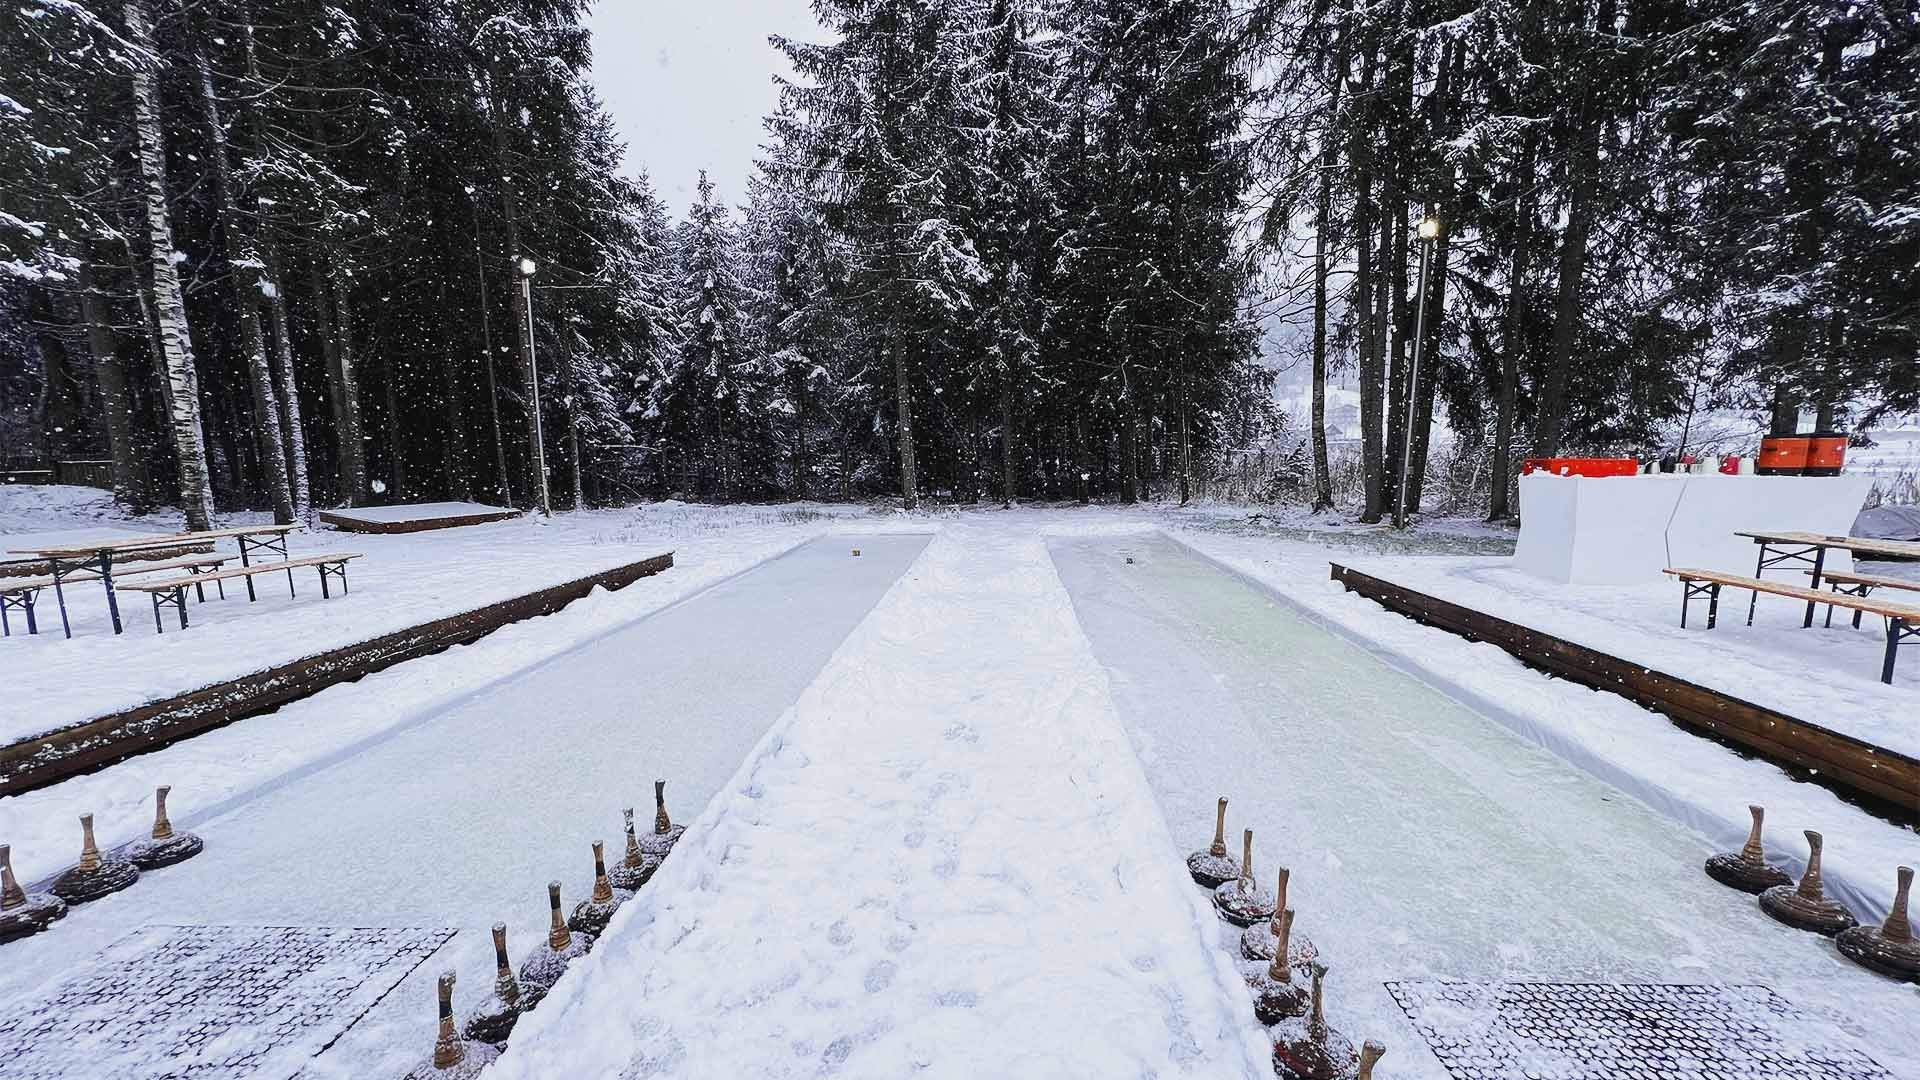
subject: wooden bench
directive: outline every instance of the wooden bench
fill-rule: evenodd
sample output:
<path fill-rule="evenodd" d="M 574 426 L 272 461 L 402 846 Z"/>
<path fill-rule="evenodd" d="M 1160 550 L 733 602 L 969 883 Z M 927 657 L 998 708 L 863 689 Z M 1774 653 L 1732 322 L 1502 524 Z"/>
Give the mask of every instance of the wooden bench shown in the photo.
<path fill-rule="evenodd" d="M 1876 588 L 1916 591 L 1920 591 L 1920 581 L 1876 575 L 1826 572 L 1822 581 L 1832 587 L 1834 592 L 1865 598 Z M 1857 629 L 1860 625 L 1863 612 L 1856 609 L 1852 617 L 1852 626 Z M 1825 625 L 1830 628 L 1833 615 L 1833 606 L 1829 604 Z"/>
<path fill-rule="evenodd" d="M 1822 592 L 1815 589 L 1709 570 L 1689 568 L 1667 568 L 1664 572 L 1679 579 L 1684 589 L 1681 625 L 1686 626 L 1690 603 L 1702 595 L 1709 597 L 1708 628 L 1716 626 L 1719 594 L 1723 587 L 1747 589 L 1757 596 L 1760 592 L 1850 609 L 1857 612 L 1880 615 L 1887 620 L 1886 641 L 1881 681 L 1891 684 L 1898 647 L 1909 638 L 1920 638 L 1920 606 L 1837 592 Z M 1750 606 L 1748 625 L 1753 621 Z"/>
<path fill-rule="evenodd" d="M 346 563 L 361 556 L 357 553 L 329 553 L 271 562 L 261 563 L 182 578 L 126 585 L 125 589 L 148 593 L 152 599 L 157 632 L 163 632 L 162 608 L 169 604 L 176 607 L 181 628 L 188 628 L 184 590 L 190 586 L 197 587 L 206 583 L 283 572 L 288 574 L 290 596 L 296 595 L 292 570 L 303 567 L 313 567 L 317 569 L 324 598 L 330 598 L 329 577 L 337 577 L 344 595 L 347 591 Z"/>
<path fill-rule="evenodd" d="M 25 611 L 29 635 L 37 633 L 35 605 L 39 591 L 55 584 L 54 579 L 50 577 L 20 580 L 0 579 L 0 636 L 10 636 L 10 626 L 5 613 L 12 608 Z M 209 571 L 231 561 L 230 556 L 210 555 L 126 565 L 118 570 L 116 578 L 164 571 L 186 569 L 195 578 L 214 580 Z M 99 580 L 100 574 L 93 572 L 82 571 L 63 576 L 63 581 L 84 580 Z M 199 601 L 205 602 L 204 587 L 201 581 L 194 581 Z M 221 584 L 220 594 L 224 599 L 224 588 Z"/>

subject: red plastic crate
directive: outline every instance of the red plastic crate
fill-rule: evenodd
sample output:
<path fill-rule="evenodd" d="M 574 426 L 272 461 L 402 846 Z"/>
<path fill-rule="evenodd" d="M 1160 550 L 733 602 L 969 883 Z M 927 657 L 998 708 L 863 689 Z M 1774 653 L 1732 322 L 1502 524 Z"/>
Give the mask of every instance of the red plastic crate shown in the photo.
<path fill-rule="evenodd" d="M 1526 475 L 1536 471 L 1543 471 L 1563 476 L 1606 477 L 1636 475 L 1639 470 L 1639 462 L 1633 458 L 1529 458 L 1522 461 L 1522 474 Z"/>

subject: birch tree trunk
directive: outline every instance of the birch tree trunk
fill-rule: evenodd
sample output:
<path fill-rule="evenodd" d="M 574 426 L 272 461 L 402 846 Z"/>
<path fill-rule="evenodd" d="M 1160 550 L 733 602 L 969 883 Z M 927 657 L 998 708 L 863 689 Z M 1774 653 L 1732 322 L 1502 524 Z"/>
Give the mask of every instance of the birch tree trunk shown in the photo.
<path fill-rule="evenodd" d="M 326 352 L 329 368 L 329 393 L 335 416 L 343 494 L 348 505 L 359 506 L 368 502 L 368 486 L 359 394 L 355 364 L 351 310 L 342 268 L 336 259 L 329 259 L 333 266 L 332 273 L 316 277 L 316 291 L 325 290 L 324 280 L 329 277 L 333 320 L 332 348 Z M 316 261 L 315 275 L 323 275 Z"/>
<path fill-rule="evenodd" d="M 167 203 L 165 165 L 158 90 L 151 67 L 145 61 L 133 64 L 133 99 L 139 160 L 147 218 L 148 245 L 159 338 L 169 391 L 169 429 L 178 464 L 179 495 L 187 529 L 197 531 L 212 527 L 213 507 L 199 404 L 199 389 L 182 290 L 177 271 L 170 213 Z M 136 49 L 151 56 L 157 54 L 146 0 L 126 0 L 124 11 L 130 40 Z"/>
<path fill-rule="evenodd" d="M 292 524 L 295 520 L 280 406 L 270 370 L 259 312 L 263 289 L 263 263 L 250 248 L 243 231 L 228 160 L 228 142 L 216 99 L 211 70 L 203 53 L 196 50 L 193 56 L 210 141 L 211 171 L 222 245 L 232 277 L 242 349 L 252 395 L 255 436 L 261 460 L 260 470 L 267 484 L 277 524 Z"/>

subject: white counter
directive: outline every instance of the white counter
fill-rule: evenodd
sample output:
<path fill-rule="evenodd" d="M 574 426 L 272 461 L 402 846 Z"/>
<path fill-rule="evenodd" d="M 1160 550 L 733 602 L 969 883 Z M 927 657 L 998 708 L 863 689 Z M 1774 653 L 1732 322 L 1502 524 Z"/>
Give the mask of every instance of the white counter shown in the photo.
<path fill-rule="evenodd" d="M 1872 478 L 1865 476 L 1811 477 L 1702 474 L 1668 474 L 1602 478 L 1566 477 L 1537 472 L 1519 478 L 1522 530 L 1516 552 L 1516 566 L 1538 577 L 1573 584 L 1640 584 L 1659 579 L 1665 567 L 1696 567 L 1752 576 L 1758 553 L 1757 545 L 1737 531 L 1806 531 L 1845 536 L 1865 500 Z M 1852 567 L 1846 552 L 1829 551 L 1826 568 L 1841 572 Z"/>

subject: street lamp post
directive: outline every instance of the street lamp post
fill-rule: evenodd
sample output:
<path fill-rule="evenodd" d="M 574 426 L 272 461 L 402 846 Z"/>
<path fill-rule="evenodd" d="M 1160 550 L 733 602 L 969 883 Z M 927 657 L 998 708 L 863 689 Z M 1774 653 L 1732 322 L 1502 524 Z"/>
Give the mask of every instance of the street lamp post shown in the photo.
<path fill-rule="evenodd" d="M 534 430 L 533 447 L 536 473 L 538 508 L 543 517 L 551 517 L 547 470 L 544 455 L 544 440 L 541 413 L 539 381 L 531 304 L 531 281 L 537 271 L 537 263 L 532 257 L 522 255 L 518 262 L 518 273 L 526 318 L 524 329 L 530 373 L 532 399 L 531 404 Z"/>
<path fill-rule="evenodd" d="M 1424 313 L 1429 269 L 1433 245 L 1441 233 L 1440 221 L 1428 216 L 1419 223 L 1417 231 L 1421 244 L 1421 261 L 1417 291 L 1415 339 L 1407 392 L 1407 408 L 1403 439 L 1403 459 L 1393 523 L 1395 529 L 1405 529 L 1409 523 L 1407 502 L 1413 452 L 1415 421 L 1418 403 L 1418 384 L 1424 338 Z"/>

